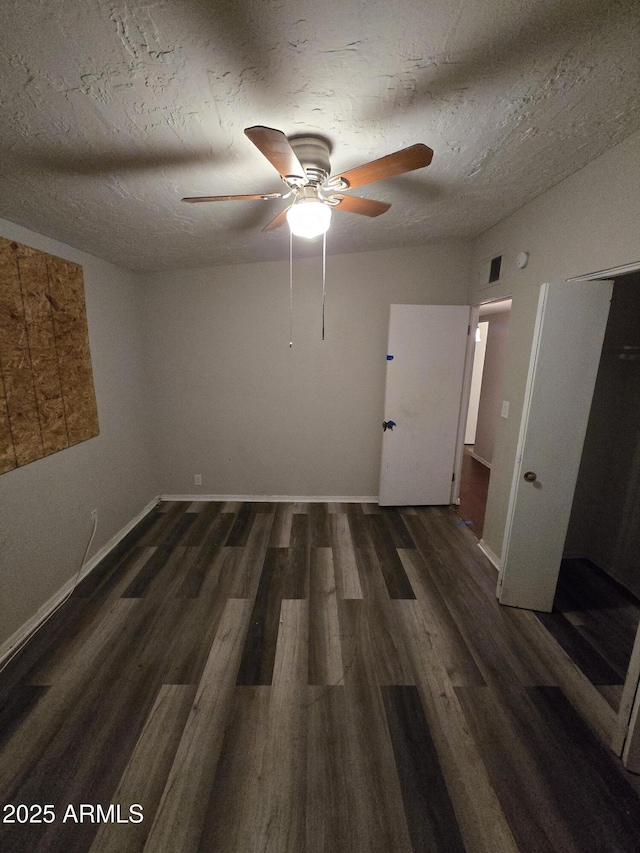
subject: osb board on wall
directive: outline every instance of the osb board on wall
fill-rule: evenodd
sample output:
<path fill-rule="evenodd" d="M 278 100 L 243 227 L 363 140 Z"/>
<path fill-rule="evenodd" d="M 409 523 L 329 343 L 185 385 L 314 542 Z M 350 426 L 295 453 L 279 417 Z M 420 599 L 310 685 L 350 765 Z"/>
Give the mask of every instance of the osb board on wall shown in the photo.
<path fill-rule="evenodd" d="M 88 338 L 82 267 L 78 265 L 0 237 L 0 474 L 98 435 L 99 430 Z"/>

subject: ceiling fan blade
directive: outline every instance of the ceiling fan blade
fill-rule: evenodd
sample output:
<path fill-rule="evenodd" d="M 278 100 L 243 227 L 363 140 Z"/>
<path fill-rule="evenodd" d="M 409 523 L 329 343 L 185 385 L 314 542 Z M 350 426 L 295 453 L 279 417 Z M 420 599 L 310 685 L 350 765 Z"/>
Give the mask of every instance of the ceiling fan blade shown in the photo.
<path fill-rule="evenodd" d="M 339 195 L 333 195 L 327 198 L 340 201 L 335 207 L 336 209 L 363 215 L 370 217 L 376 217 L 386 212 L 391 206 L 391 204 L 369 199 L 351 196 Z"/>
<path fill-rule="evenodd" d="M 192 203 L 213 202 L 239 200 L 268 200 L 282 198 L 282 193 L 266 193 L 264 194 L 228 195 L 197 197 L 187 197 L 182 199 L 183 202 Z"/>
<path fill-rule="evenodd" d="M 426 145 L 419 143 L 363 165 L 330 179 L 329 188 L 331 183 L 338 180 L 345 181 L 350 189 L 428 166 L 431 162 L 434 152 Z"/>
<path fill-rule="evenodd" d="M 245 129 L 245 134 L 269 161 L 283 178 L 296 177 L 306 182 L 306 174 L 286 136 L 282 131 L 262 126 L 255 126 Z"/>
<path fill-rule="evenodd" d="M 289 205 L 283 210 L 262 229 L 263 232 L 271 231 L 276 229 L 280 227 L 286 223 L 286 214 L 292 205 Z"/>

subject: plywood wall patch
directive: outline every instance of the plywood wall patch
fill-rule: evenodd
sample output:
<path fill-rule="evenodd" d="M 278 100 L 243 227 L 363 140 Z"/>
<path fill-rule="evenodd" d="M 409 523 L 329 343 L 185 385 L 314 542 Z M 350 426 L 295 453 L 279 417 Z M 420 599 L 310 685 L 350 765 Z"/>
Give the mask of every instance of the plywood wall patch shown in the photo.
<path fill-rule="evenodd" d="M 64 260 L 0 237 L 0 474 L 95 436 L 99 431 L 88 337 L 82 267 Z"/>

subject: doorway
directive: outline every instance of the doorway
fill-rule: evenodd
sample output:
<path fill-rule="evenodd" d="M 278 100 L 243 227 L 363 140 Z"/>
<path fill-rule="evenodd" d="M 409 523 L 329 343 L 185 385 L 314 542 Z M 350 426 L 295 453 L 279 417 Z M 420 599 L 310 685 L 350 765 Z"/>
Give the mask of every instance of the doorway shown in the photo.
<path fill-rule="evenodd" d="M 479 306 L 477 327 L 471 331 L 475 334 L 475 345 L 468 412 L 466 421 L 459 498 L 457 511 L 463 521 L 478 538 L 482 537 L 496 430 L 501 412 L 502 400 L 502 378 L 504 366 L 511 305 L 511 300 L 507 299 Z"/>
<path fill-rule="evenodd" d="M 640 272 L 614 279 L 612 298 L 592 401 L 552 614 L 537 614 L 572 659 L 617 712 L 619 708 L 640 615 L 640 437 Z"/>

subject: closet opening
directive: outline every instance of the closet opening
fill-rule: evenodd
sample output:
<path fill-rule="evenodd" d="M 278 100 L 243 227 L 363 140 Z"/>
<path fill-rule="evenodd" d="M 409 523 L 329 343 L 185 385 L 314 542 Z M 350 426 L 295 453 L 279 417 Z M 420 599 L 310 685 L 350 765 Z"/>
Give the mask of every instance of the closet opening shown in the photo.
<path fill-rule="evenodd" d="M 536 614 L 569 655 L 614 709 L 618 711 L 640 617 L 640 413 L 640 273 L 636 272 L 615 279 L 611 304 L 588 423 L 554 603 L 553 612 Z"/>

